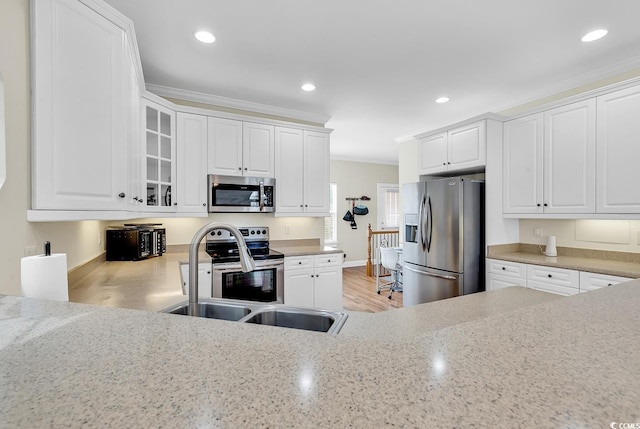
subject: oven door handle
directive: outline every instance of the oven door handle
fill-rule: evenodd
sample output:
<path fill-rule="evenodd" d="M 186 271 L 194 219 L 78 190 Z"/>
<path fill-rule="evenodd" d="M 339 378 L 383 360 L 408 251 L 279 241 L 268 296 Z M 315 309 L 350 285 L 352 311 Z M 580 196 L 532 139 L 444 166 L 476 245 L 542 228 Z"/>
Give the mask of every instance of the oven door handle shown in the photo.
<path fill-rule="evenodd" d="M 262 269 L 274 268 L 283 267 L 285 262 L 279 261 L 277 262 L 266 263 L 260 262 L 256 263 L 255 271 L 258 271 Z M 214 271 L 222 272 L 241 271 L 241 265 L 239 264 L 220 266 L 216 266 L 214 263 L 213 268 Z"/>

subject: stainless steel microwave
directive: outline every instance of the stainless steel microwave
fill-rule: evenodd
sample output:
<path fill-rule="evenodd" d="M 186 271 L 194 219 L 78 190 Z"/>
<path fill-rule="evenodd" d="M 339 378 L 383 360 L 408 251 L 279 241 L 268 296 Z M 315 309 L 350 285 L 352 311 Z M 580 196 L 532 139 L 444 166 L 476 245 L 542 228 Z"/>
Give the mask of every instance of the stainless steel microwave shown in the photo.
<path fill-rule="evenodd" d="M 208 187 L 209 195 L 208 212 L 249 212 L 268 213 L 274 211 L 275 203 L 275 178 L 265 178 L 234 176 L 208 175 Z"/>

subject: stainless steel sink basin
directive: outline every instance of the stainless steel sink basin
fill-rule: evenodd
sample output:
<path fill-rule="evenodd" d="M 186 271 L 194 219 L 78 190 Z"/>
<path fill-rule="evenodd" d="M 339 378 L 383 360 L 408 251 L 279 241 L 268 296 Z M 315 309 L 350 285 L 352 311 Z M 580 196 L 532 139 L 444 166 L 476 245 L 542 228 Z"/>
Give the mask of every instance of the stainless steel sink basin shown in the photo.
<path fill-rule="evenodd" d="M 252 309 L 244 305 L 228 303 L 203 301 L 198 303 L 198 317 L 218 319 L 232 321 L 238 321 L 251 313 Z M 167 313 L 183 315 L 189 315 L 189 303 L 184 303 L 168 308 L 162 311 Z"/>
<path fill-rule="evenodd" d="M 198 304 L 198 312 L 197 317 L 209 318 L 240 322 L 298 329 L 337 334 L 344 324 L 348 316 L 344 313 L 325 310 L 290 307 L 277 304 L 263 304 L 241 301 L 210 299 L 204 298 Z M 160 312 L 182 315 L 189 315 L 189 303 L 185 302 L 165 309 Z"/>
<path fill-rule="evenodd" d="M 322 310 L 308 309 L 289 307 L 272 306 L 261 309 L 253 313 L 242 320 L 244 322 L 264 325 L 275 326 L 329 333 L 338 333 L 346 320 L 347 314 L 343 313 Z"/>

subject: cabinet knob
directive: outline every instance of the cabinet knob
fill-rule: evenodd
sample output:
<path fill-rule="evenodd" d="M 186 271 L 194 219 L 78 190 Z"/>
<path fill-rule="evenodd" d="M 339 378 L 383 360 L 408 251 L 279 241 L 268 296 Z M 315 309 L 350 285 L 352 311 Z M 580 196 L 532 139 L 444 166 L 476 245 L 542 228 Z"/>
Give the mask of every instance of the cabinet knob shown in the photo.
<path fill-rule="evenodd" d="M 176 202 L 172 204 L 175 206 L 177 206 L 177 202 Z"/>
<path fill-rule="evenodd" d="M 302 208 L 303 206 L 301 203 L 300 207 Z"/>
<path fill-rule="evenodd" d="M 238 167 L 238 171 L 239 169 L 241 172 L 242 168 L 243 167 Z"/>
<path fill-rule="evenodd" d="M 297 263 L 300 265 L 303 263 L 300 261 Z"/>
<path fill-rule="evenodd" d="M 119 193 L 118 196 L 120 198 L 124 198 L 126 197 L 125 193 Z"/>
<path fill-rule="evenodd" d="M 327 262 L 330 263 L 331 261 L 331 259 L 328 259 Z"/>
<path fill-rule="evenodd" d="M 544 203 L 544 207 L 547 207 L 549 205 L 546 203 Z"/>
<path fill-rule="evenodd" d="M 447 162 L 447 164 L 451 164 L 451 162 Z"/>
<path fill-rule="evenodd" d="M 246 171 L 249 169 L 246 167 L 243 169 Z"/>
<path fill-rule="evenodd" d="M 613 284 L 611 283 L 610 283 L 606 286 L 611 286 Z"/>
<path fill-rule="evenodd" d="M 506 270 L 506 268 L 504 267 L 502 267 L 502 270 Z"/>
<path fill-rule="evenodd" d="M 443 162 L 442 165 L 446 165 L 447 164 Z"/>
<path fill-rule="evenodd" d="M 542 205 L 538 203 L 537 206 L 538 207 L 540 207 Z"/>
<path fill-rule="evenodd" d="M 552 278 L 552 275 L 550 274 L 548 274 L 548 278 Z"/>
<path fill-rule="evenodd" d="M 306 205 L 305 203 L 304 207 L 308 207 L 307 203 Z"/>
<path fill-rule="evenodd" d="M 206 207 L 206 203 L 202 203 L 202 206 L 205 207 Z"/>

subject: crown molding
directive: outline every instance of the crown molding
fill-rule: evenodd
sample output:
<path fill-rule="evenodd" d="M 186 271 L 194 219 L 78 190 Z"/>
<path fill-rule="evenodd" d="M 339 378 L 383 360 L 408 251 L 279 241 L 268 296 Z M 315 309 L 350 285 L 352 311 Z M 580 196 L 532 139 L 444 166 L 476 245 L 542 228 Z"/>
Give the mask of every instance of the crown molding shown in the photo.
<path fill-rule="evenodd" d="M 164 97 L 169 97 L 183 100 L 208 104 L 210 105 L 236 109 L 270 115 L 280 117 L 301 120 L 325 125 L 332 116 L 278 107 L 220 96 L 158 85 L 154 84 L 147 84 L 147 90 Z"/>
<path fill-rule="evenodd" d="M 541 100 L 573 90 L 611 78 L 640 68 L 640 56 L 636 56 L 577 76 L 560 82 L 544 89 L 503 105 L 493 107 L 490 111 L 499 112 L 508 111 Z M 591 90 L 585 91 L 574 96 L 566 97 L 561 100 L 567 100 L 580 97 L 587 94 L 594 94 L 613 89 L 618 86 L 625 85 L 631 82 L 636 81 L 640 78 L 632 78 Z M 544 103 L 549 106 L 556 102 Z"/>

